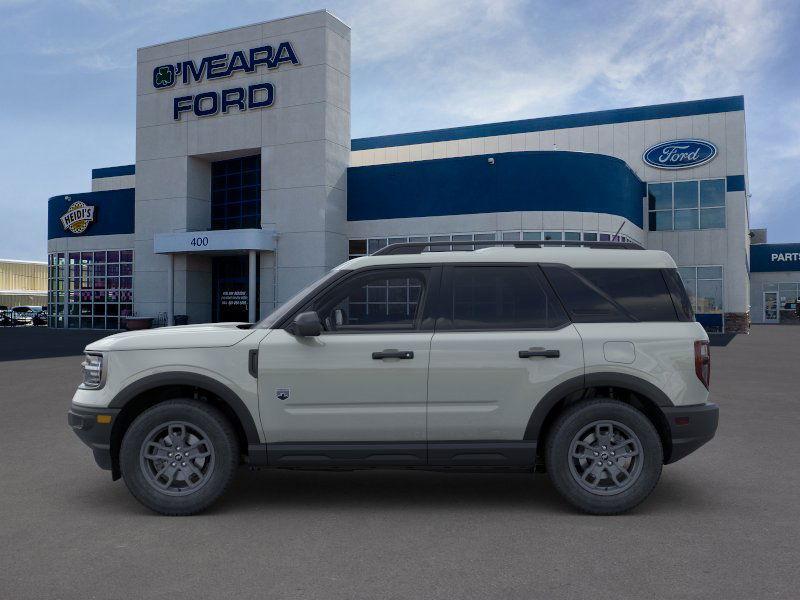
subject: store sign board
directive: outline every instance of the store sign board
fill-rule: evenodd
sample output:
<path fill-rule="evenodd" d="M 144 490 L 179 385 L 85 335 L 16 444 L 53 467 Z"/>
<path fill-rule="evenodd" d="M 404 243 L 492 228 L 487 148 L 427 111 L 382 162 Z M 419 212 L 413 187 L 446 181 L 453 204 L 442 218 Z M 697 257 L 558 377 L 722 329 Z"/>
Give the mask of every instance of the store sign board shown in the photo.
<path fill-rule="evenodd" d="M 60 217 L 60 221 L 65 231 L 69 231 L 76 235 L 84 233 L 91 223 L 93 223 L 95 218 L 95 207 L 88 205 L 81 201 L 77 201 L 72 203 L 64 214 Z"/>
<path fill-rule="evenodd" d="M 717 154 L 717 146 L 705 140 L 685 139 L 683 140 L 674 140 L 660 143 L 650 147 L 643 154 L 642 158 L 645 163 L 655 168 L 670 170 L 692 168 L 709 162 L 714 159 Z"/>
<path fill-rule="evenodd" d="M 262 67 L 268 70 L 278 70 L 283 64 L 301 65 L 291 42 L 285 41 L 276 46 L 264 45 L 230 53 L 223 53 L 204 57 L 197 61 L 191 59 L 169 64 L 158 65 L 153 69 L 152 80 L 153 87 L 158 90 L 165 90 L 173 87 L 179 82 L 185 85 L 231 77 L 237 73 L 255 73 Z M 261 82 L 246 86 L 226 88 L 220 91 L 209 91 L 194 95 L 186 95 L 173 98 L 173 119 L 179 121 L 184 113 L 191 113 L 198 117 L 205 117 L 228 113 L 235 109 L 239 112 L 269 107 L 275 103 L 275 85 L 270 82 Z"/>

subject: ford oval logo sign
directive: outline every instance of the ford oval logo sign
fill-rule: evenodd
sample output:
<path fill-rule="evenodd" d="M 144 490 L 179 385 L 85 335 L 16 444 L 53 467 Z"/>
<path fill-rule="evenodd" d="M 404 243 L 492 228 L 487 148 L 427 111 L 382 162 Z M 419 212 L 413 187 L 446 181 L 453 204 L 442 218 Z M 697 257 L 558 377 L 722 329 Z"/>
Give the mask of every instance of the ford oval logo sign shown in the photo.
<path fill-rule="evenodd" d="M 710 162 L 717 155 L 717 148 L 711 142 L 700 140 L 688 139 L 686 140 L 677 140 L 660 143 L 649 148 L 643 153 L 643 161 L 650 166 L 661 169 L 681 169 L 695 167 Z"/>

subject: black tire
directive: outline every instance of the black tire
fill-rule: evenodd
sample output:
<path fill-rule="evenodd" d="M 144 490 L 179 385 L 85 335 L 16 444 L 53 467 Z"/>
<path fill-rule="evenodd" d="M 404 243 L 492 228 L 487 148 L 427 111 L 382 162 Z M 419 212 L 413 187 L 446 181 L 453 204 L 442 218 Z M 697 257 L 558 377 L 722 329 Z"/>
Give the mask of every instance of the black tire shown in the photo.
<path fill-rule="evenodd" d="M 171 516 L 195 514 L 207 508 L 222 495 L 232 480 L 239 463 L 239 449 L 236 435 L 230 423 L 220 411 L 204 403 L 186 399 L 176 399 L 159 403 L 140 414 L 132 423 L 124 435 L 120 451 L 120 466 L 123 479 L 130 492 L 140 503 L 156 512 Z M 188 450 L 198 457 L 181 456 Z M 180 439 L 186 439 L 185 448 L 180 446 Z M 168 474 L 159 476 L 163 468 Z M 168 459 L 165 453 L 172 449 Z M 181 425 L 185 436 L 181 437 Z M 162 440 L 158 444 L 152 440 Z"/>
<path fill-rule="evenodd" d="M 596 399 L 579 402 L 565 410 L 555 421 L 547 439 L 545 460 L 549 477 L 560 494 L 575 507 L 590 514 L 607 515 L 623 513 L 640 504 L 652 491 L 660 478 L 663 462 L 663 449 L 658 433 L 648 417 L 634 407 L 619 401 L 607 399 Z M 640 451 L 637 456 L 634 449 L 638 446 Z M 619 450 L 619 444 L 626 444 L 623 449 Z"/>

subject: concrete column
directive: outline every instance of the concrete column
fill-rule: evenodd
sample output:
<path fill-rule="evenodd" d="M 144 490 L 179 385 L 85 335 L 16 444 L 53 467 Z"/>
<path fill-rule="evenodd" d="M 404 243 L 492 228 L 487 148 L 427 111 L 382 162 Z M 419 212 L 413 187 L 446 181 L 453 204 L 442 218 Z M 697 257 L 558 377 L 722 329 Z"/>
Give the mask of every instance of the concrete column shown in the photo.
<path fill-rule="evenodd" d="M 248 321 L 253 324 L 256 320 L 257 309 L 256 300 L 257 296 L 256 291 L 256 250 L 249 250 L 248 253 L 249 257 L 248 282 Z"/>
<path fill-rule="evenodd" d="M 168 254 L 167 275 L 167 326 L 173 325 L 174 317 L 174 254 Z"/>

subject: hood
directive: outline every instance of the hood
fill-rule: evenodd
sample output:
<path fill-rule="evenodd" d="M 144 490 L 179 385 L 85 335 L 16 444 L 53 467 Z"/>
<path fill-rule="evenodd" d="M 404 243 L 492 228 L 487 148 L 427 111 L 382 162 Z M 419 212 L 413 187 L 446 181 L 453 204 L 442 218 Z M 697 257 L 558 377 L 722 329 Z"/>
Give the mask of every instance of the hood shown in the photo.
<path fill-rule="evenodd" d="M 112 335 L 93 342 L 86 347 L 87 351 L 103 352 L 125 350 L 181 349 L 182 348 L 206 348 L 232 346 L 245 338 L 255 331 L 254 329 L 244 329 L 237 327 L 245 323 L 211 323 L 205 324 L 165 327 L 153 329 L 132 331 Z"/>

